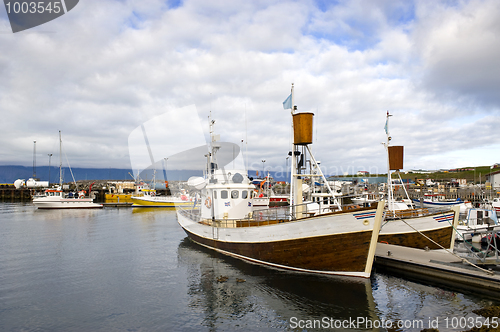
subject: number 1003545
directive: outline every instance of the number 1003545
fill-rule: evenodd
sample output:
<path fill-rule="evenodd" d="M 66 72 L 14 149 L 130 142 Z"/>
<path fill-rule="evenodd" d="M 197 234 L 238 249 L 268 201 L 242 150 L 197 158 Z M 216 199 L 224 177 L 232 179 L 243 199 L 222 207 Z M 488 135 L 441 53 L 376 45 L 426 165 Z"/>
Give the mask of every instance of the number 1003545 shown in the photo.
<path fill-rule="evenodd" d="M 57 14 L 61 12 L 62 8 L 61 2 L 57 1 L 39 2 L 14 2 L 5 2 L 6 9 L 8 14 L 14 13 L 17 14 L 21 13 L 26 14 L 41 14 L 47 12 L 52 14 L 53 13 Z"/>

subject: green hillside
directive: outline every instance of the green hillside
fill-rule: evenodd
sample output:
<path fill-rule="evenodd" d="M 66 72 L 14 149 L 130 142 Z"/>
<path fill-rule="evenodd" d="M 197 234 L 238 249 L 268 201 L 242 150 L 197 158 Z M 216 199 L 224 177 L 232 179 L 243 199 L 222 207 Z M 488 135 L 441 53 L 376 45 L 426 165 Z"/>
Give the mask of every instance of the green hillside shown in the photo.
<path fill-rule="evenodd" d="M 452 179 L 465 179 L 469 182 L 474 182 L 479 183 L 480 181 L 483 183 L 485 182 L 487 174 L 491 173 L 490 166 L 481 166 L 477 167 L 464 167 L 460 169 L 471 169 L 467 170 L 455 172 L 451 172 L 441 171 L 428 174 L 416 173 L 409 173 L 407 174 L 401 173 L 401 177 L 404 179 L 410 179 L 415 180 L 416 178 L 421 179 L 431 179 L 441 181 L 449 181 Z"/>

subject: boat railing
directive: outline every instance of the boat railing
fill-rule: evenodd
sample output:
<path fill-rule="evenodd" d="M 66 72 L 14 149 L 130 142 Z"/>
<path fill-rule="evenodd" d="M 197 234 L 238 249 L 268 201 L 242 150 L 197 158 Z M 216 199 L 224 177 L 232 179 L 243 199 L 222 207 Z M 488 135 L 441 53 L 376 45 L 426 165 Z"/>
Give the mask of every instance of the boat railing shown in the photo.
<path fill-rule="evenodd" d="M 403 210 L 385 210 L 385 216 L 387 219 L 391 219 L 412 218 L 426 216 L 450 211 L 450 207 L 433 207 L 429 208 L 419 208 Z"/>
<path fill-rule="evenodd" d="M 429 209 L 427 208 L 416 208 L 418 209 L 398 210 L 392 211 L 390 210 L 386 211 L 386 217 L 391 218 L 397 219 L 402 218 L 409 218 L 418 217 L 422 216 L 429 215 Z"/>
<path fill-rule="evenodd" d="M 187 207 L 176 207 L 177 211 L 185 217 L 197 222 L 201 221 L 201 218 L 200 209 L 195 207 L 185 208 Z"/>
<path fill-rule="evenodd" d="M 227 228 L 244 227 L 252 227 L 269 225 L 294 221 L 298 221 L 320 215 L 331 213 L 343 213 L 353 211 L 368 209 L 376 207 L 377 203 L 365 204 L 365 208 L 355 204 L 342 205 L 342 210 L 338 209 L 337 205 L 325 207 L 319 209 L 317 204 L 311 204 L 311 202 L 304 203 L 290 206 L 280 206 L 262 209 L 256 209 L 245 218 L 237 219 L 219 219 L 215 220 L 207 219 L 202 219 L 200 213 L 199 209 L 190 209 L 181 207 L 177 207 L 178 211 L 185 217 L 197 222 L 215 227 Z"/>
<path fill-rule="evenodd" d="M 316 204 L 309 202 L 305 203 L 289 206 L 280 206 L 267 209 L 258 210 L 254 210 L 251 217 L 248 221 L 253 222 L 260 222 L 277 223 L 292 221 L 297 221 L 306 218 L 329 213 L 339 213 L 352 211 L 372 208 L 377 205 L 377 202 L 361 204 L 350 204 L 342 205 L 340 211 L 337 205 L 328 205 Z"/>

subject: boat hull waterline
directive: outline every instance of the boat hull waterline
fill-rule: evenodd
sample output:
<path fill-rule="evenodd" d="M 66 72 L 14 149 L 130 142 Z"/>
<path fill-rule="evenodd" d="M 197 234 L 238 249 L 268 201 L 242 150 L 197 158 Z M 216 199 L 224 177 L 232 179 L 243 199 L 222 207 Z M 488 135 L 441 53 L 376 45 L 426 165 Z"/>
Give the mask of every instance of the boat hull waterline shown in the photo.
<path fill-rule="evenodd" d="M 351 276 L 369 278 L 371 272 L 377 240 L 383 214 L 383 205 L 379 204 L 375 214 L 371 217 L 358 219 L 359 211 L 339 213 L 306 218 L 298 221 L 287 221 L 268 225 L 244 227 L 217 227 L 195 221 L 188 217 L 182 210 L 178 210 L 178 222 L 191 240 L 196 243 L 224 254 L 259 264 L 287 270 L 320 274 Z"/>

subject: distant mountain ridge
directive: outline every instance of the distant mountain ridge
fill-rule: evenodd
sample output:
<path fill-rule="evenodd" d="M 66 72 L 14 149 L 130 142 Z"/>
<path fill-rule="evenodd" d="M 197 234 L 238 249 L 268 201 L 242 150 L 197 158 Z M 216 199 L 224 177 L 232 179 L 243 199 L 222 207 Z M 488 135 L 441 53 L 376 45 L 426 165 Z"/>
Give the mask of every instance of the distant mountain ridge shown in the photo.
<path fill-rule="evenodd" d="M 128 180 L 133 180 L 132 174 L 134 172 L 130 169 L 106 168 L 71 168 L 76 181 L 81 180 L 113 180 L 117 181 Z M 12 184 L 15 180 L 20 179 L 26 180 L 33 177 L 33 167 L 14 165 L 8 165 L 4 166 L 0 166 L 0 183 Z M 169 170 L 169 180 L 174 181 L 181 180 L 186 181 L 190 175 L 193 175 L 192 171 L 183 171 Z M 42 181 L 49 181 L 49 166 L 36 166 L 36 177 Z M 59 183 L 59 166 L 50 166 L 50 183 Z M 65 183 L 73 181 L 69 168 L 63 166 L 63 182 Z M 287 178 L 284 173 L 270 172 L 276 181 L 283 181 Z M 248 176 L 257 177 L 256 171 L 250 170 Z M 162 180 L 163 176 L 161 171 L 157 172 L 158 181 Z M 200 172 L 199 176 L 203 175 Z"/>
<path fill-rule="evenodd" d="M 105 168 L 73 168 L 72 166 L 71 170 L 76 181 L 83 180 L 109 180 L 114 181 L 133 180 L 133 171 L 129 169 Z M 36 166 L 36 176 L 33 175 L 33 167 L 11 165 L 9 166 L 0 166 L 0 183 L 12 184 L 15 180 L 20 179 L 26 180 L 33 177 L 45 181 L 49 180 L 49 166 Z M 186 180 L 192 175 L 192 171 L 180 171 L 173 170 L 169 171 L 169 180 Z M 50 166 L 50 183 L 59 183 L 59 166 Z M 63 179 L 63 183 L 72 182 L 73 178 L 68 167 L 62 167 Z M 150 170 L 147 174 L 141 174 L 143 180 L 151 182 L 152 174 Z M 163 176 L 161 172 L 157 172 L 157 182 L 163 181 Z"/>
<path fill-rule="evenodd" d="M 71 168 L 76 180 L 133 180 L 129 173 L 133 174 L 131 170 L 124 169 L 108 168 L 104 169 L 100 168 Z M 11 165 L 7 166 L 0 166 L 0 183 L 12 183 L 18 179 L 26 179 L 33 177 L 33 167 L 20 166 L 16 165 Z M 36 169 L 36 177 L 43 181 L 49 181 L 49 166 L 38 166 Z M 59 183 L 59 168 L 51 165 L 50 170 L 50 183 Z M 63 182 L 68 182 L 72 181 L 72 175 L 67 167 L 63 169 Z"/>

